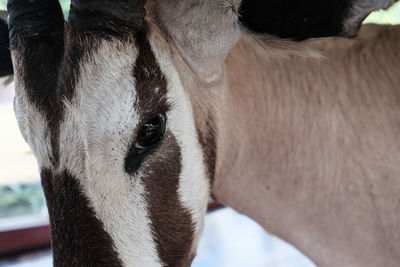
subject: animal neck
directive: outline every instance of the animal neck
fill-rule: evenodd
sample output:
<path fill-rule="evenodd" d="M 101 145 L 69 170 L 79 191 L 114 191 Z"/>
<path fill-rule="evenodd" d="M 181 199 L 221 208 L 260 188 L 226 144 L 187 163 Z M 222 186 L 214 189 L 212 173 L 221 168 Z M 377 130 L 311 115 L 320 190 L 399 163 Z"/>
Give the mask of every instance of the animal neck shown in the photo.
<path fill-rule="evenodd" d="M 386 263 L 396 245 L 386 243 L 376 222 L 370 215 L 385 216 L 394 226 L 398 219 L 393 215 L 400 209 L 388 203 L 396 200 L 396 180 L 400 173 L 398 166 L 400 159 L 393 146 L 400 131 L 400 127 L 393 127 L 393 122 L 400 123 L 399 112 L 393 113 L 400 105 L 400 92 L 392 89 L 399 86 L 394 72 L 382 71 L 382 65 L 375 62 L 385 62 L 385 70 L 399 69 L 399 55 L 395 46 L 398 42 L 399 28 L 376 28 L 372 26 L 362 31 L 358 40 L 329 39 L 322 41 L 311 41 L 305 45 L 321 51 L 327 59 L 294 55 L 286 58 L 271 56 L 267 48 L 247 38 L 243 38 L 231 52 L 226 61 L 226 85 L 216 112 L 217 136 L 216 170 L 213 194 L 221 202 L 249 216 L 261 224 L 268 231 L 290 242 L 308 255 L 318 264 L 351 264 L 356 262 L 357 253 L 364 255 L 366 264 L 379 265 Z M 386 176 L 392 186 L 384 187 L 379 182 L 386 169 L 379 163 L 386 162 L 392 166 Z M 385 231 L 399 236 L 395 229 L 386 225 Z M 366 251 L 372 250 L 387 256 L 367 255 Z M 354 232 L 353 219 L 359 223 L 359 231 Z M 349 235 L 353 235 L 355 240 L 346 241 Z M 369 239 L 365 237 L 364 232 L 370 232 Z M 371 52 L 379 49 L 379 56 Z M 365 245 L 359 245 L 360 240 L 365 241 Z M 384 244 L 385 250 L 377 244 Z M 389 212 L 384 204 L 391 207 Z"/>

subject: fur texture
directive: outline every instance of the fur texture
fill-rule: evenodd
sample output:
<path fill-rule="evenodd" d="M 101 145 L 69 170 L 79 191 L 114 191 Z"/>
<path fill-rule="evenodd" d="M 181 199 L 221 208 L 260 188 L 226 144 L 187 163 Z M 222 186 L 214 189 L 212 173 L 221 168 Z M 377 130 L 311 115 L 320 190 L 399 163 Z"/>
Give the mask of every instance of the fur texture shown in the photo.
<path fill-rule="evenodd" d="M 270 232 L 293 244 L 307 255 L 319 266 L 398 266 L 400 252 L 398 226 L 400 208 L 398 200 L 400 169 L 400 157 L 397 137 L 400 133 L 400 119 L 398 109 L 400 101 L 399 61 L 398 44 L 400 40 L 400 27 L 368 25 L 361 29 L 358 38 L 351 40 L 335 38 L 308 41 L 304 45 L 319 52 L 324 58 L 305 58 L 301 56 L 275 57 L 251 38 L 243 38 L 227 57 L 226 68 L 228 82 L 217 118 L 218 140 L 216 179 L 213 191 L 216 198 L 258 221 Z"/>

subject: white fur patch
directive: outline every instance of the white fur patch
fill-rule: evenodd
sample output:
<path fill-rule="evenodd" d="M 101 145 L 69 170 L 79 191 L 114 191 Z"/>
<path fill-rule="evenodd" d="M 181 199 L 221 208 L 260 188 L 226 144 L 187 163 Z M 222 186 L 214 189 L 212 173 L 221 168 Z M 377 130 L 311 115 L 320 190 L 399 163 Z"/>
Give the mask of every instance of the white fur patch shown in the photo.
<path fill-rule="evenodd" d="M 209 194 L 209 182 L 206 176 L 206 168 L 204 161 L 201 147 L 199 143 L 193 113 L 192 106 L 188 96 L 185 92 L 176 69 L 172 64 L 172 59 L 168 57 L 167 52 L 157 50 L 157 48 L 152 47 L 162 72 L 164 73 L 168 81 L 168 98 L 172 105 L 172 109 L 168 114 L 168 127 L 175 136 L 181 149 L 182 157 L 182 169 L 180 177 L 178 193 L 181 203 L 190 213 L 195 226 L 195 235 L 192 250 L 193 254 L 197 250 L 197 246 L 203 230 L 204 224 L 204 218 L 207 206 Z"/>
<path fill-rule="evenodd" d="M 51 159 L 52 151 L 50 139 L 50 134 L 47 127 L 45 116 L 38 111 L 29 100 L 24 87 L 23 82 L 19 80 L 19 76 L 15 74 L 15 88 L 14 109 L 20 130 L 22 135 L 31 148 L 38 163 L 38 166 L 48 168 L 51 166 Z"/>

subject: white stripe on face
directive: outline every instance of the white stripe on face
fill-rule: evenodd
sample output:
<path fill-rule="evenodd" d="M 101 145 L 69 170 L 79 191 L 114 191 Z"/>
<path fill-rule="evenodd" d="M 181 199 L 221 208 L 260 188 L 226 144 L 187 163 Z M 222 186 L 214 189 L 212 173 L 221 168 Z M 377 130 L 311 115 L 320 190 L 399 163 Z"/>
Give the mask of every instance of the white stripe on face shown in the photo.
<path fill-rule="evenodd" d="M 205 173 L 206 168 L 204 162 L 202 151 L 198 139 L 197 132 L 195 126 L 194 117 L 191 103 L 188 96 L 185 92 L 178 73 L 173 64 L 168 52 L 152 47 L 162 72 L 168 77 L 168 97 L 173 106 L 168 115 L 168 127 L 175 136 L 181 149 L 182 157 L 182 169 L 178 191 L 180 200 L 182 204 L 191 214 L 193 222 L 195 226 L 194 233 L 195 234 L 191 253 L 195 254 L 204 226 L 204 221 L 209 195 L 209 183 Z"/>
<path fill-rule="evenodd" d="M 135 109 L 135 84 L 131 73 L 138 51 L 131 45 L 124 45 L 120 43 L 103 41 L 98 49 L 90 59 L 81 64 L 80 77 L 75 90 L 76 94 L 71 103 L 67 105 L 66 118 L 61 126 L 60 149 L 60 158 L 61 166 L 70 170 L 77 177 L 93 208 L 97 217 L 104 225 L 105 230 L 113 239 L 115 247 L 124 266 L 161 266 L 151 231 L 147 204 L 144 197 L 145 193 L 140 172 L 133 176 L 126 173 L 124 167 L 124 160 L 131 145 L 133 134 L 139 123 L 138 113 Z M 82 146 L 86 149 L 75 149 Z"/>
<path fill-rule="evenodd" d="M 14 108 L 20 131 L 24 139 L 30 146 L 38 163 L 38 166 L 49 168 L 51 165 L 50 158 L 52 151 L 50 137 L 45 116 L 35 108 L 27 96 L 23 81 L 19 80 L 21 76 L 16 74 L 15 79 L 15 89 Z M 15 59 L 14 57 L 14 62 L 20 62 Z"/>

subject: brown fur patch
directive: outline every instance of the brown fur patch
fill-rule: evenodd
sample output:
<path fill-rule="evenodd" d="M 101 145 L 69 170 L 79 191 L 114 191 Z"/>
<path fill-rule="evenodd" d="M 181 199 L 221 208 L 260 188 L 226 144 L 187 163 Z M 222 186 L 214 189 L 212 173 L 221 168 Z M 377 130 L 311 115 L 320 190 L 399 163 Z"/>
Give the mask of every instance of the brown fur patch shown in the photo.
<path fill-rule="evenodd" d="M 139 108 L 140 115 L 143 120 L 150 119 L 160 113 L 166 113 L 169 109 L 169 105 L 167 101 L 167 82 L 165 77 L 161 71 L 153 52 L 147 37 L 148 33 L 147 31 L 145 32 L 138 32 L 135 36 L 135 41 L 139 51 L 133 70 L 133 76 L 136 81 L 136 88 L 137 98 L 135 106 Z M 156 88 L 158 88 L 157 93 Z"/>
<path fill-rule="evenodd" d="M 102 266 L 113 267 L 122 266 L 112 240 L 110 236 L 104 231 L 103 224 L 97 219 L 93 210 L 90 206 L 88 199 L 83 194 L 76 178 L 66 171 L 60 174 L 54 175 L 51 170 L 43 169 L 41 173 L 42 184 L 46 197 L 50 218 L 52 241 L 53 261 L 55 267 L 86 266 Z"/>
<path fill-rule="evenodd" d="M 192 221 L 191 215 L 182 205 L 178 196 L 179 180 L 181 169 L 181 150 L 175 138 L 171 132 L 167 132 L 163 142 L 159 149 L 157 157 L 149 158 L 147 171 L 144 176 L 143 181 L 148 193 L 147 198 L 154 237 L 160 258 L 164 266 L 190 266 L 193 255 L 190 254 L 193 241 L 194 231 L 194 225 Z"/>

